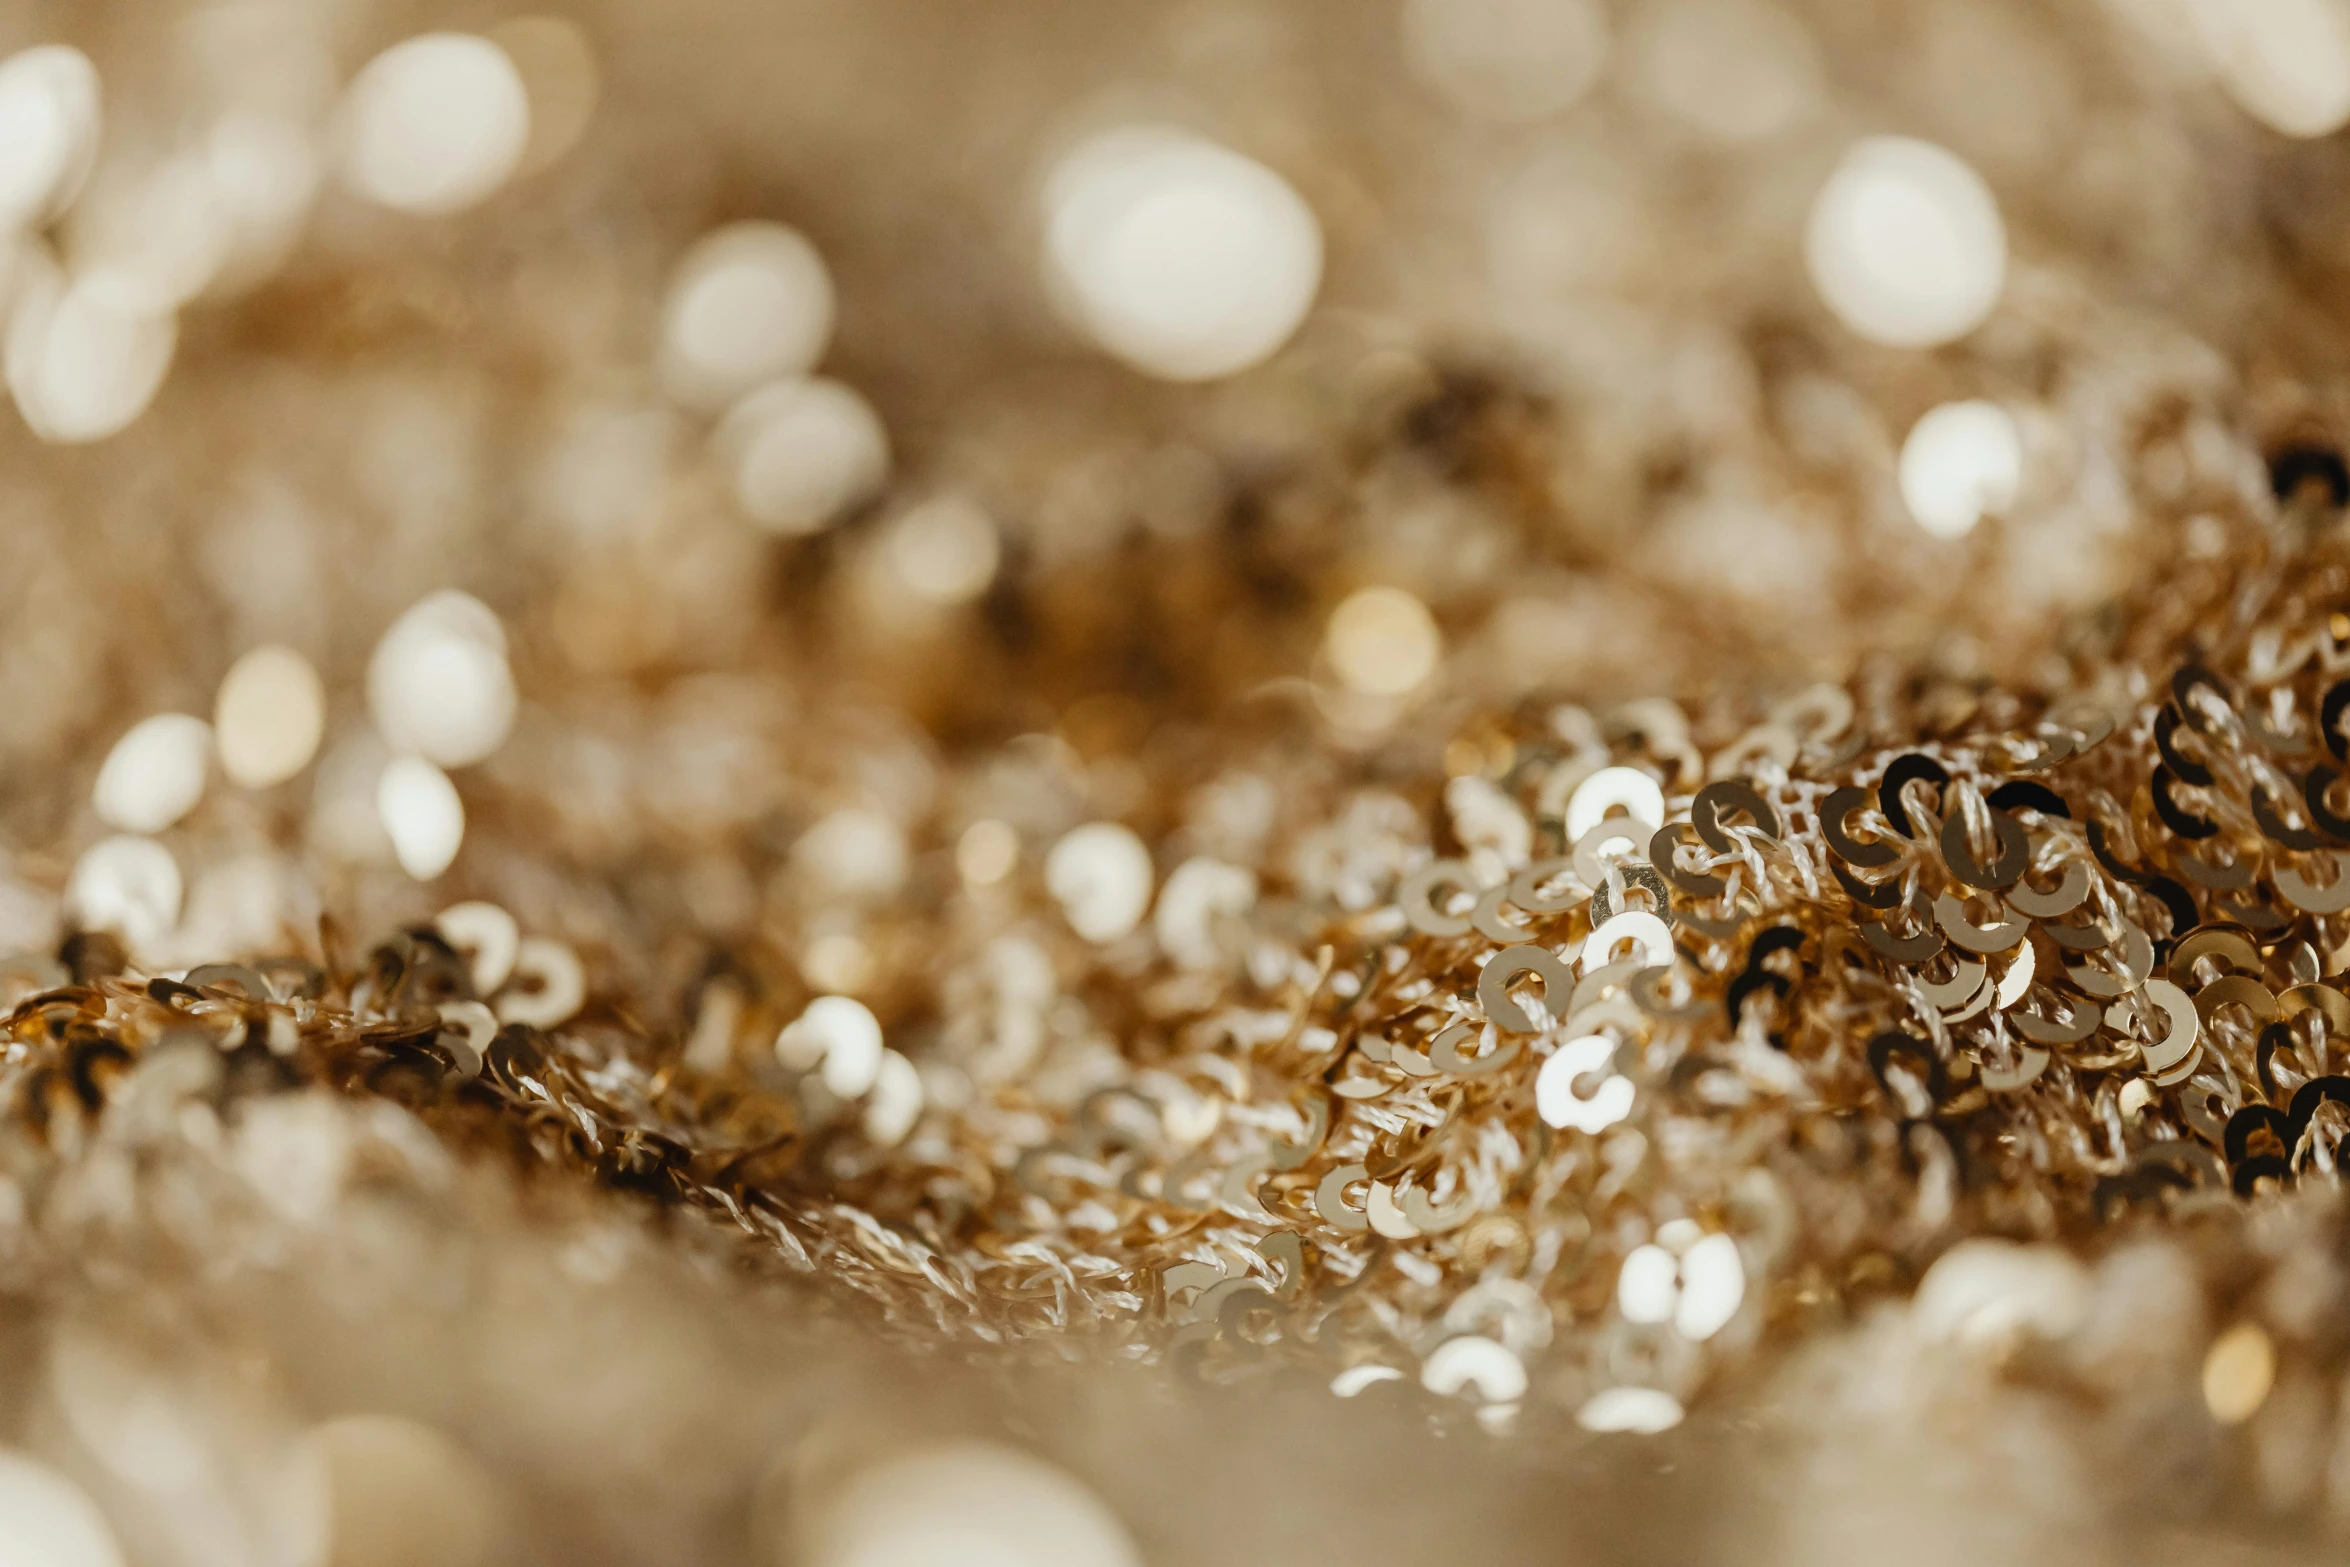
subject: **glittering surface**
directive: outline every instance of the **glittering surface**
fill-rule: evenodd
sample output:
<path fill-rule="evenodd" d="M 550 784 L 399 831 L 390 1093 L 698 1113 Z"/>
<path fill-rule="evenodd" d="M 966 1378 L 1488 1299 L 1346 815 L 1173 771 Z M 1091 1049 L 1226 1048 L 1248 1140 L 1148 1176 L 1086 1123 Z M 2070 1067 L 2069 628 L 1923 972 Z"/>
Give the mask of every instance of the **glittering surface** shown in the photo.
<path fill-rule="evenodd" d="M 2311 1550 L 2350 1510 L 2337 1163 L 2350 1116 L 2350 486 L 2334 372 L 2350 35 L 2329 6 L 1702 3 L 1080 8 L 588 7 L 560 18 L 250 1 L 143 17 L 25 10 L 0 71 L 7 462 L 0 692 L 0 1560 L 74 1563 L 437 1559 L 1171 1562 L 1198 1557 L 1875 1559 L 1892 1530 L 1970 1560 Z M 1198 1469 L 1228 1488 L 1209 1518 L 1170 1476 Z"/>

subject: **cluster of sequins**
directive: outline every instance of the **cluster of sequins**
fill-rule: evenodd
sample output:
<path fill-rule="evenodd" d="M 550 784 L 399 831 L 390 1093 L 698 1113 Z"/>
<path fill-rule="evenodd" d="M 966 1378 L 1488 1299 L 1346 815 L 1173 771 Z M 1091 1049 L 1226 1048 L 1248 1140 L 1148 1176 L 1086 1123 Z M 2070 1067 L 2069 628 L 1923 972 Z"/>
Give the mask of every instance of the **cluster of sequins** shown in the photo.
<path fill-rule="evenodd" d="M 580 958 L 486 903 L 460 904 L 354 962 L 261 959 L 139 980 L 102 936 L 8 965 L 15 999 L 0 1080 L 25 1135 L 68 1152 L 135 1060 L 201 1058 L 219 1090 L 321 1079 L 405 1102 L 443 1123 L 500 1128 L 542 1160 L 708 1210 L 796 1270 L 827 1273 L 928 1330 L 1000 1340 L 1078 1324 L 1165 1345 L 1179 1363 L 1219 1379 L 1305 1356 L 1334 1371 L 1337 1393 L 1412 1380 L 1504 1427 L 1535 1391 L 1597 1430 L 1660 1430 L 1790 1303 L 1913 1275 L 1957 1234 L 1988 1230 L 2056 1238 L 2136 1205 L 2227 1202 L 2332 1166 L 2350 1115 L 2350 1079 L 2333 1070 L 2350 1003 L 2336 979 L 2350 957 L 2350 808 L 2341 805 L 2350 651 L 2332 624 L 2294 640 L 2269 630 L 2177 670 L 2138 699 L 2055 707 L 2027 730 L 1866 755 L 1847 694 L 1821 687 L 1708 759 L 1669 704 L 1554 712 L 1503 778 L 1455 777 L 1445 795 L 1456 852 L 1404 870 L 1384 903 L 1331 925 L 1280 1009 L 1247 1013 L 1209 991 L 1174 1031 L 1179 1051 L 1078 1091 L 1016 1085 L 984 1105 L 924 1106 L 915 1074 L 853 1002 L 820 998 L 768 1050 L 657 1041 L 592 993 Z"/>

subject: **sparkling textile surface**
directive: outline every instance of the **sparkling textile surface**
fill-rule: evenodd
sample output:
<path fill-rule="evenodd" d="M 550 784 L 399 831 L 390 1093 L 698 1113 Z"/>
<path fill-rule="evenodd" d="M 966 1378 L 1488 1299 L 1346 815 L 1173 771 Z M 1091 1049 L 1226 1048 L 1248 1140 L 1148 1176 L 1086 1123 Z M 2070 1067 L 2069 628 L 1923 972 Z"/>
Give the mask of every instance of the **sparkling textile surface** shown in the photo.
<path fill-rule="evenodd" d="M 1112 1345 L 1189 1354 L 1210 1376 L 1270 1353 L 1410 1372 L 1513 1410 L 1537 1367 L 1551 1397 L 1579 1407 L 1620 1384 L 1682 1400 L 1735 1352 L 1826 1299 L 1909 1282 L 1958 1235 L 2077 1241 L 2135 1205 L 2190 1210 L 2331 1169 L 2350 1087 L 2339 1066 L 2348 828 L 2327 800 L 2349 738 L 2324 722 L 2350 692 L 2334 610 L 2350 587 L 2332 496 L 2305 490 L 2227 574 L 2160 585 L 2194 637 L 2124 619 L 2111 657 L 2087 656 L 2055 704 L 1995 691 L 1905 692 L 1876 712 L 1827 687 L 1709 749 L 1668 703 L 1592 716 L 1568 706 L 1477 741 L 1490 772 L 1456 773 L 1424 827 L 1396 797 L 1389 898 L 1284 942 L 1230 920 L 1246 971 L 1212 983 L 1106 959 L 1088 981 L 1114 1048 L 1072 1068 L 1005 996 L 968 1104 L 880 1137 L 833 1090 L 828 1056 L 779 1066 L 755 1027 L 771 1000 L 721 974 L 701 991 L 715 1021 L 683 1041 L 633 1026 L 626 996 L 522 973 L 485 982 L 463 910 L 367 950 L 228 955 L 177 980 L 128 972 L 111 937 L 74 937 L 61 961 L 20 957 L 8 1068 L 21 1181 L 43 1185 L 44 1154 L 72 1154 L 125 1079 L 317 1082 L 402 1102 L 448 1133 L 725 1217 L 755 1256 L 847 1286 L 906 1331 L 995 1342 L 1083 1328 Z M 1719 1319 L 1696 1334 L 1615 1297 L 1630 1254 L 1720 1233 L 1737 1244 Z M 1622 780 L 1651 780 L 1665 823 L 1616 808 L 1560 855 L 1569 828 L 1624 797 Z M 1896 747 L 1878 737 L 1929 713 L 1934 727 Z"/>
<path fill-rule="evenodd" d="M 1407 1549 L 1434 1560 L 1478 1533 L 1548 1560 L 1556 1520 L 1510 1527 L 1496 1507 L 1593 1463 L 1612 1485 L 1686 1462 L 1691 1489 L 1660 1503 L 1693 1558 L 1740 1554 L 1744 1518 L 1790 1560 L 1867 1559 L 1878 1504 L 1960 1555 L 2161 1550 L 2163 1522 L 2282 1517 L 2295 1543 L 2350 1515 L 2335 1167 L 2347 1123 L 2350 592 L 2331 344 L 2344 193 L 2318 34 L 2295 77 L 2254 37 L 2159 6 L 1654 4 L 1461 9 L 1525 47 L 1480 51 L 1443 8 L 1148 7 L 1126 22 L 1039 3 L 992 18 L 602 6 L 516 24 L 426 8 L 191 7 L 184 29 L 21 13 L 99 61 L 107 151 L 10 226 L 0 759 L 0 1437 L 73 1466 L 139 1561 L 178 1561 L 189 1526 L 119 1471 L 112 1396 L 199 1363 L 218 1494 L 267 1560 L 312 1561 L 303 1520 L 259 1502 L 303 1412 L 406 1407 L 532 1477 L 539 1546 L 563 1559 L 772 1556 L 759 1463 L 781 1441 L 802 1503 L 839 1476 L 774 1407 L 807 1396 L 791 1355 L 994 1369 L 1141 1364 L 1095 1411 L 1097 1474 L 1168 1562 L 1218 1554 L 1150 1453 L 1159 1368 L 1212 1399 L 1170 1452 L 1225 1455 L 1271 1551 L 1338 1551 L 1340 1498 L 1401 1467 L 1461 1499 Z M 1077 156 L 1165 116 L 1145 163 L 1238 183 L 1281 297 L 1196 341 L 1050 220 Z M 1947 297 L 1920 299 L 1836 244 L 1882 178 L 1951 219 Z M 735 381 L 748 318 L 696 329 L 691 284 L 746 256 L 787 321 Z M 440 165 L 408 159 L 413 70 L 484 86 Z M 1086 1420 L 1048 1394 L 1024 1418 L 1080 1464 Z M 1122 75 L 1174 93 L 1139 108 L 1099 89 Z M 138 331 L 74 334 L 127 299 Z M 1366 1503 L 1353 1551 L 1392 1544 Z"/>

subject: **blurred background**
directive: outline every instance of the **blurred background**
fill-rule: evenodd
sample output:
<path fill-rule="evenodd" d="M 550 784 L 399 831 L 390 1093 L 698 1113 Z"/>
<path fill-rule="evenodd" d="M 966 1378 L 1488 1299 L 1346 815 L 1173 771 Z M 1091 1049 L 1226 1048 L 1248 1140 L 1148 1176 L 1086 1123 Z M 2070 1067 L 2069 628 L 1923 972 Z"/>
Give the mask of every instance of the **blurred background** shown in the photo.
<path fill-rule="evenodd" d="M 1850 683 L 1865 738 L 1897 696 L 1960 723 L 1988 688 L 2054 692 L 2162 572 L 2221 555 L 2270 508 L 2267 454 L 2337 432 L 2350 224 L 2350 9 L 2336 0 L 929 0 L 674 0 L 526 7 L 326 0 L 0 0 L 0 915 L 0 954 L 102 929 L 151 972 L 388 928 L 468 899 L 508 908 L 649 1032 L 718 1059 L 835 995 L 887 1029 L 907 1125 L 968 1095 L 1009 1009 L 1052 1037 L 1118 1047 L 1121 972 L 1246 973 L 1218 911 L 1291 931 L 1374 902 L 1445 779 L 1513 775 L 1498 716 L 1664 698 L 1708 749 Z M 2123 1482 L 2059 1453 L 2069 1413 L 1965 1380 L 1984 1439 L 1859 1440 L 1798 1461 L 1769 1433 L 1854 1428 L 1900 1333 L 1851 1325 L 1844 1371 L 1758 1374 L 1711 1423 L 1651 1446 L 1520 1444 L 1308 1386 L 1176 1391 L 1113 1346 L 1064 1371 L 914 1364 L 808 1293 L 744 1279 L 692 1230 L 477 1168 L 386 1107 L 292 1097 L 278 1110 L 85 1167 L 60 1190 L 0 1181 L 0 1564 L 783 1560 L 1103 1567 L 1136 1560 L 1912 1560 L 2219 1553 L 2229 1509 L 2274 1557 L 2350 1502 L 2350 1473 L 2226 1470 L 2193 1385 L 2147 1396 L 2128 1441 L 2173 1444 Z M 1152 891 L 1204 859 L 1176 915 Z M 718 979 L 743 1010 L 706 1022 Z"/>

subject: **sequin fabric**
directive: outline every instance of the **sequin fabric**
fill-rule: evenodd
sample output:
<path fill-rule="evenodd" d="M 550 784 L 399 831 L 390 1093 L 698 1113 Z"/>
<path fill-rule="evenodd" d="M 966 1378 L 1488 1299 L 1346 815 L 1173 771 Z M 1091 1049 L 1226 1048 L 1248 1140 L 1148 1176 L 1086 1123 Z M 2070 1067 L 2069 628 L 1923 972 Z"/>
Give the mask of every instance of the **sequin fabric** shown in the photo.
<path fill-rule="evenodd" d="M 1679 1411 L 1717 1377 L 1849 1301 L 1901 1290 L 1967 1236 L 2090 1246 L 2115 1223 L 2182 1223 L 2330 1176 L 2350 1106 L 2343 1061 L 2350 827 L 2342 713 L 2350 704 L 2350 557 L 2327 497 L 2302 495 L 2223 571 L 2170 577 L 2048 696 L 1950 685 L 1868 694 L 1821 686 L 1739 726 L 1695 725 L 1663 701 L 1594 714 L 1564 703 L 1477 725 L 1465 755 L 1498 761 L 1446 778 L 1330 792 L 1323 859 L 1354 854 L 1358 907 L 1308 918 L 1313 888 L 1273 882 L 1202 917 L 1197 968 L 1136 942 L 1104 944 L 1073 986 L 1087 1016 L 1036 1016 L 1010 936 L 965 934 L 964 1014 L 930 1042 L 963 1086 L 961 1103 L 936 1103 L 936 1071 L 885 1089 L 809 1009 L 773 1043 L 758 1020 L 784 1015 L 746 972 L 711 970 L 679 1031 L 647 1029 L 625 985 L 543 949 L 486 974 L 482 918 L 460 910 L 362 946 L 328 926 L 308 953 L 231 952 L 173 976 L 144 974 L 103 934 L 14 960 L 5 1076 L 8 1172 L 23 1212 L 108 1120 L 170 1092 L 233 1096 L 312 1084 L 408 1107 L 452 1141 L 706 1213 L 753 1266 L 815 1276 L 911 1335 L 1002 1345 L 1079 1335 L 1221 1379 L 1298 1361 L 1346 1381 L 1397 1374 L 1507 1410 L 1533 1386 L 1594 1422 L 1635 1395 Z"/>

